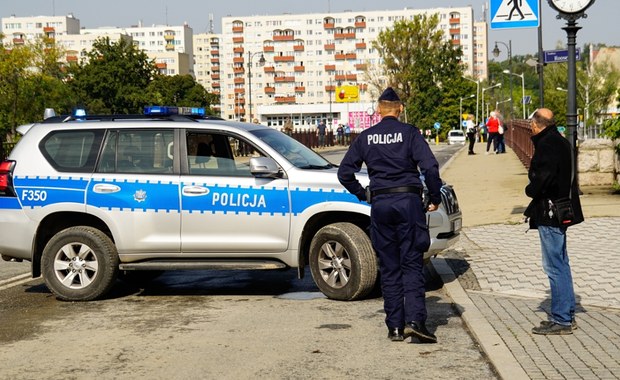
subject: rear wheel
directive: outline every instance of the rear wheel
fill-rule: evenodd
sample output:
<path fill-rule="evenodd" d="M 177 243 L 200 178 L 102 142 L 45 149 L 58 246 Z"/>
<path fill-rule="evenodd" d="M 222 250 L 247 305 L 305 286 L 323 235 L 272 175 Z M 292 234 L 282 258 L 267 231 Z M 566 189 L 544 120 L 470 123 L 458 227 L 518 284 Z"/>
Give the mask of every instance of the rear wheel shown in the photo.
<path fill-rule="evenodd" d="M 119 261 L 117 251 L 114 244 L 109 237 L 97 229 L 85 226 L 75 226 L 61 231 L 51 238 L 44 249 L 42 257 L 42 270 L 45 282 L 49 289 L 55 294 L 58 299 L 68 301 L 89 301 L 99 298 L 108 292 L 114 284 L 118 274 Z"/>
<path fill-rule="evenodd" d="M 350 223 L 335 223 L 321 228 L 314 237 L 311 243 L 309 257 L 309 262 L 312 275 L 315 282 L 319 288 L 327 297 L 338 300 L 354 300 L 362 298 L 371 292 L 377 279 L 377 260 L 369 238 L 358 226 Z"/>

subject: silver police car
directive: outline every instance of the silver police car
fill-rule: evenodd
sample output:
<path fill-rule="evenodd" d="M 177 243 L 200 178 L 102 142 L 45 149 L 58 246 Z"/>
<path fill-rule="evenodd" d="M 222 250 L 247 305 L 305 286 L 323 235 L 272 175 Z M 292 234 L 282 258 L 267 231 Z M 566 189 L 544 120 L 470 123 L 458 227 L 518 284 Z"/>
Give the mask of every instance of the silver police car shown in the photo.
<path fill-rule="evenodd" d="M 42 122 L 22 126 L 17 129 L 23 136 L 6 161 L 0 163 L 0 253 L 4 259 L 30 260 L 33 278 L 42 275 L 48 288 L 62 301 L 87 301 L 103 297 L 119 279 L 150 278 L 166 270 L 195 269 L 277 269 L 296 268 L 301 278 L 307 263 L 317 287 L 330 299 L 353 300 L 366 296 L 373 288 L 377 279 L 377 260 L 368 235 L 370 207 L 346 191 L 337 181 L 335 165 L 294 139 L 272 128 L 260 125 L 178 115 L 178 109 L 172 107 L 142 116 L 85 116 L 51 117 Z M 450 246 L 458 236 L 461 225 L 461 214 L 454 190 L 447 185 L 442 188 L 442 204 L 439 210 L 427 214 L 432 241 L 427 258 Z"/>

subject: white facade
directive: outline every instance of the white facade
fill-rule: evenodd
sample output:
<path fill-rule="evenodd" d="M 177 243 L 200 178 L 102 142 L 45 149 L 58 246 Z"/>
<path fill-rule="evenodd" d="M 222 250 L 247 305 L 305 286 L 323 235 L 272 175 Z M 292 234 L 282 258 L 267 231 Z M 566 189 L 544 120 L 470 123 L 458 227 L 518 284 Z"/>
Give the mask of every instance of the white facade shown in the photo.
<path fill-rule="evenodd" d="M 414 15 L 438 13 L 440 20 L 439 29 L 444 30 L 445 39 L 462 48 L 466 75 L 472 76 L 474 63 L 474 47 L 473 38 L 474 28 L 473 11 L 471 7 L 457 8 L 415 9 L 307 14 L 291 14 L 267 16 L 227 17 L 222 18 L 220 78 L 222 117 L 226 119 L 266 119 L 260 113 L 265 105 L 320 105 L 319 117 L 330 119 L 329 106 L 334 104 L 334 91 L 338 83 L 355 85 L 360 88 L 360 102 L 369 102 L 373 100 L 372 90 L 365 75 L 366 69 L 379 64 L 379 54 L 371 45 L 380 32 L 392 26 L 395 21 L 413 19 Z M 266 59 L 262 67 L 257 66 L 261 55 Z M 252 75 L 250 92 L 250 69 Z"/>
<path fill-rule="evenodd" d="M 194 69 L 196 81 L 204 87 L 209 92 L 215 94 L 220 95 L 220 82 L 221 78 L 220 67 L 220 45 L 221 35 L 210 33 L 195 34 L 193 38 L 194 54 Z M 215 112 L 219 114 L 220 108 L 218 104 L 213 106 Z"/>
<path fill-rule="evenodd" d="M 71 14 L 64 16 L 43 16 L 21 17 L 11 16 L 1 18 L 1 28 L 2 32 L 5 36 L 3 44 L 22 44 L 28 41 L 32 42 L 38 38 L 44 37 L 54 39 L 60 36 L 76 34 L 80 34 L 80 21 Z"/>
<path fill-rule="evenodd" d="M 86 57 L 86 53 L 90 52 L 93 48 L 93 44 L 97 39 L 106 37 L 110 39 L 110 41 L 118 41 L 122 39 L 131 43 L 132 39 L 130 36 L 120 33 L 115 33 L 111 34 L 102 34 L 98 35 L 92 34 L 85 35 L 77 34 L 70 34 L 58 36 L 55 43 L 65 51 L 65 60 L 68 62 L 79 62 Z"/>

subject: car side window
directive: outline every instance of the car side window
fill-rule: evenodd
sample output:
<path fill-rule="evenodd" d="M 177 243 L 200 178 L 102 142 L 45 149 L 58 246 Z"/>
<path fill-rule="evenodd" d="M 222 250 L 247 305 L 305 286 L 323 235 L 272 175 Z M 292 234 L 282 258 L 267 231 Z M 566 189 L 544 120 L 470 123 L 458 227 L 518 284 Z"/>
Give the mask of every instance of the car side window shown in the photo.
<path fill-rule="evenodd" d="M 53 167 L 60 172 L 69 172 L 92 173 L 94 169 L 98 153 L 105 130 L 85 130 L 69 131 L 65 130 L 52 132 L 41 141 L 40 148 L 44 156 Z"/>
<path fill-rule="evenodd" d="M 237 176 L 251 176 L 249 168 L 249 161 L 251 156 L 263 156 L 254 145 L 238 137 L 224 133 L 220 133 L 196 131 L 189 131 L 186 136 L 188 157 L 187 155 L 189 175 Z"/>
<path fill-rule="evenodd" d="M 106 137 L 97 170 L 99 172 L 133 173 L 152 174 L 165 174 L 173 172 L 173 148 L 174 135 L 172 130 L 166 130 L 149 129 L 145 130 L 115 130 L 109 131 Z"/>

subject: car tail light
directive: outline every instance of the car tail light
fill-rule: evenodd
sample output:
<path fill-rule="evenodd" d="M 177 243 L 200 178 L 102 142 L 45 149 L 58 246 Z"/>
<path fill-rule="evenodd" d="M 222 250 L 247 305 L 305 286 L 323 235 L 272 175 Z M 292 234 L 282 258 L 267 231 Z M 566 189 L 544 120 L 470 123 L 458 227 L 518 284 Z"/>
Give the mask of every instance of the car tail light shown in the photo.
<path fill-rule="evenodd" d="M 15 161 L 3 161 L 0 165 L 0 193 L 5 194 L 8 189 L 11 194 L 12 192 L 12 182 L 11 178 L 13 169 L 15 165 Z"/>

